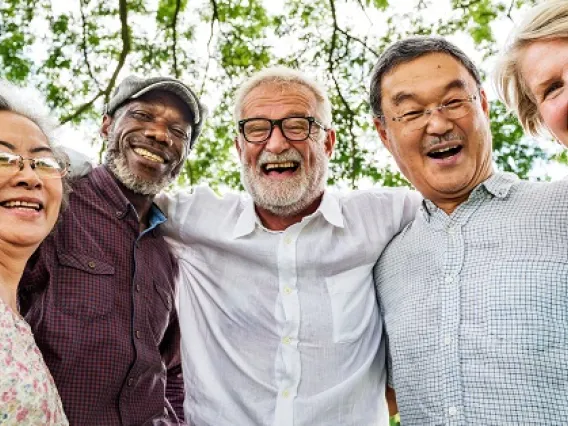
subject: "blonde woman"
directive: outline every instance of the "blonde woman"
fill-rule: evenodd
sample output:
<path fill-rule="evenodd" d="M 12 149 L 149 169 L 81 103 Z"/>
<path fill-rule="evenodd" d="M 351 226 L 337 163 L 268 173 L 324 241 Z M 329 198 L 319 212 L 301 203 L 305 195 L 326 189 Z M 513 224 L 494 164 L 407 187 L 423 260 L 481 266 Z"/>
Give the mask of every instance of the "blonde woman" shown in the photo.
<path fill-rule="evenodd" d="M 504 102 L 517 114 L 522 125 L 529 134 L 533 135 L 549 133 L 564 145 L 568 147 L 568 0 L 548 0 L 532 8 L 510 38 L 510 42 L 504 51 L 496 71 L 496 86 Z"/>
<path fill-rule="evenodd" d="M 42 241 L 51 231 L 58 217 L 64 195 L 64 183 L 62 179 L 68 166 L 54 152 L 49 135 L 49 125 L 42 104 L 35 102 L 28 92 L 0 81 L 0 372 L 0 425 L 64 425 L 68 424 L 53 380 L 35 343 L 30 327 L 19 314 L 17 299 L 18 285 L 27 261 Z"/>

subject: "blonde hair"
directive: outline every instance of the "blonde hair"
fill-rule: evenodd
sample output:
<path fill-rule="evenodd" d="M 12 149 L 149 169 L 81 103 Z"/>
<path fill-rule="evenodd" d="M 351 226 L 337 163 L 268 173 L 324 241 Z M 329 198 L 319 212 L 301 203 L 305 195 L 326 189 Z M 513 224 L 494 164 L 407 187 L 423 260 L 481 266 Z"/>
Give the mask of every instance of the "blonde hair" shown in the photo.
<path fill-rule="evenodd" d="M 537 41 L 564 38 L 568 38 L 568 0 L 548 0 L 532 8 L 527 14 L 519 26 L 511 35 L 507 46 L 504 50 L 496 68 L 494 80 L 498 94 L 507 106 L 516 113 L 523 128 L 531 135 L 537 135 L 543 131 L 545 127 L 541 116 L 538 111 L 536 100 L 527 86 L 520 69 L 520 63 L 524 50 L 532 43 Z"/>
<path fill-rule="evenodd" d="M 294 86 L 302 86 L 310 90 L 314 95 L 318 103 L 317 108 L 318 119 L 322 121 L 325 126 L 330 127 L 332 117 L 330 101 L 323 87 L 317 81 L 300 71 L 282 66 L 277 66 L 264 69 L 255 74 L 244 82 L 237 91 L 235 97 L 235 103 L 233 115 L 236 122 L 240 121 L 242 114 L 242 104 L 247 95 L 254 89 L 262 85 L 269 84 L 273 84 L 279 86 L 283 89 L 287 89 Z"/>

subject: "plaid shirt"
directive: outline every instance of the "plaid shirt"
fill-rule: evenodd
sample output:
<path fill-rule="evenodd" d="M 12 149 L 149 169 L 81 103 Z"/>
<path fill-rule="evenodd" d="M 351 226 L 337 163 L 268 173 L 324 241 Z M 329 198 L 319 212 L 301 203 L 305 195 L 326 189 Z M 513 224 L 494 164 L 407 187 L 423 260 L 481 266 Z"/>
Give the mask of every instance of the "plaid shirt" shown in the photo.
<path fill-rule="evenodd" d="M 528 183 L 507 174 L 495 174 L 475 189 L 467 200 L 449 216 L 427 200 L 413 221 L 387 248 L 376 267 L 375 276 L 388 336 L 392 361 L 392 375 L 403 425 L 566 425 L 568 417 L 568 180 L 551 183 Z"/>
<path fill-rule="evenodd" d="M 152 208 L 149 228 L 140 234 L 137 214 L 105 167 L 98 167 L 74 184 L 69 205 L 53 234 L 45 241 L 29 262 L 20 285 L 22 312 L 32 328 L 37 343 L 54 378 L 70 423 L 77 425 L 106 425 L 177 424 L 178 418 L 182 419 L 183 389 L 179 350 L 180 336 L 175 306 L 175 284 L 178 268 L 164 240 L 155 228 L 166 219 L 156 206 Z"/>

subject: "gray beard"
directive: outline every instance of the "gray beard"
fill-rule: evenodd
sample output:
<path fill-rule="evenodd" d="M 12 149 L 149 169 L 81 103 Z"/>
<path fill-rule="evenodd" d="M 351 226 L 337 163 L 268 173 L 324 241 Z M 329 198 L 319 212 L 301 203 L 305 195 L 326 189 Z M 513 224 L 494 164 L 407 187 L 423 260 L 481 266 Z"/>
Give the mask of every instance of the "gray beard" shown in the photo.
<path fill-rule="evenodd" d="M 124 154 L 118 150 L 107 150 L 104 159 L 104 164 L 106 164 L 109 169 L 124 186 L 135 193 L 145 195 L 153 196 L 157 194 L 167 187 L 174 178 L 167 174 L 157 181 L 147 181 L 132 173 L 128 167 Z"/>
<path fill-rule="evenodd" d="M 264 151 L 257 160 L 257 167 L 254 171 L 242 155 L 241 176 L 241 181 L 257 206 L 268 211 L 277 216 L 288 217 L 298 214 L 305 210 L 323 193 L 326 183 L 328 164 L 329 159 L 325 153 L 323 142 L 309 141 L 305 143 L 313 143 L 314 148 L 315 160 L 313 167 L 307 175 L 304 170 L 304 161 L 299 152 L 292 148 L 282 154 L 277 155 Z M 299 175 L 283 181 L 271 181 L 265 178 L 261 169 L 260 164 L 276 160 L 281 161 L 299 161 L 301 170 Z"/>

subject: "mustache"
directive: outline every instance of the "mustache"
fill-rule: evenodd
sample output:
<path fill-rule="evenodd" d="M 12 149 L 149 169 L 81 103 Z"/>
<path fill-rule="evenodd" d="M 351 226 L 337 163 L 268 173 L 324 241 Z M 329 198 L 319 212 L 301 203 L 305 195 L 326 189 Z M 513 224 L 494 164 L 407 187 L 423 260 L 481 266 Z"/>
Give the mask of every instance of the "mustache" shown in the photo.
<path fill-rule="evenodd" d="M 257 163 L 258 167 L 261 167 L 267 163 L 276 162 L 295 161 L 301 164 L 303 162 L 303 158 L 297 150 L 293 149 L 289 149 L 280 154 L 276 154 L 267 151 L 263 151 L 259 157 Z"/>
<path fill-rule="evenodd" d="M 466 137 L 457 133 L 449 132 L 442 135 L 434 137 L 428 137 L 423 143 L 423 148 L 428 149 L 445 142 L 452 141 L 464 141 Z"/>

